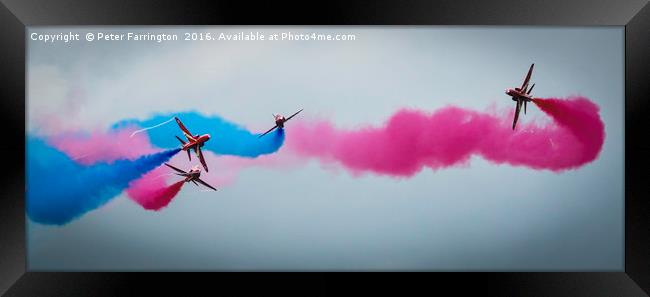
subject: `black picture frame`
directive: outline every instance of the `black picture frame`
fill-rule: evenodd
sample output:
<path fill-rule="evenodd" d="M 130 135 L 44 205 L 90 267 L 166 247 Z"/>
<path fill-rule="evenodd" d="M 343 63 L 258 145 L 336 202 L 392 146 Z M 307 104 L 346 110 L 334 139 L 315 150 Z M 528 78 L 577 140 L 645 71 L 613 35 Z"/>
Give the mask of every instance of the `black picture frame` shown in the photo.
<path fill-rule="evenodd" d="M 650 98 L 650 7 L 645 0 L 607 1 L 599 0 L 455 1 L 317 1 L 303 2 L 195 1 L 59 0 L 55 1 L 3 0 L 0 6 L 0 87 L 4 141 L 0 146 L 1 153 L 9 157 L 3 166 L 0 205 L 0 292 L 7 296 L 105 296 L 141 295 L 156 287 L 170 294 L 194 295 L 190 292 L 220 293 L 224 289 L 273 291 L 291 289 L 310 295 L 342 285 L 353 285 L 363 292 L 391 289 L 400 294 L 415 288 L 425 288 L 429 293 L 451 288 L 455 292 L 477 291 L 480 295 L 517 296 L 647 296 L 650 291 L 650 219 L 649 186 L 650 118 L 647 114 Z M 282 275 L 189 273 L 89 273 L 26 272 L 24 140 L 25 116 L 25 64 L 26 26 L 65 25 L 191 25 L 197 25 L 443 25 L 605 26 L 625 26 L 625 272 L 582 272 L 452 273 L 418 274 L 417 279 L 411 274 L 371 274 L 371 278 L 343 277 L 331 274 Z M 306 285 L 307 290 L 301 292 L 296 284 Z M 395 285 L 396 276 L 403 285 Z"/>

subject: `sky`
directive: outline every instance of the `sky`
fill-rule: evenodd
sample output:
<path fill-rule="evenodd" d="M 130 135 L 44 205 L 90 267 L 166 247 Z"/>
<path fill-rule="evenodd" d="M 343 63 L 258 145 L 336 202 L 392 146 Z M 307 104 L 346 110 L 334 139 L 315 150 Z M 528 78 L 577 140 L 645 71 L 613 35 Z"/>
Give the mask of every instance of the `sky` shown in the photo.
<path fill-rule="evenodd" d="M 28 219 L 28 265 L 30 270 L 395 270 L 474 271 L 622 271 L 624 262 L 624 83 L 624 27 L 410 27 L 388 26 L 362 27 L 188 27 L 29 27 L 28 34 L 27 134 L 50 135 L 55 131 L 82 127 L 88 130 L 105 129 L 124 119 L 146 119 L 155 114 L 195 110 L 208 115 L 218 115 L 254 131 L 264 131 L 273 124 L 272 113 L 289 114 L 304 107 L 297 121 L 313 118 L 330 120 L 339 127 L 354 128 L 381 124 L 401 107 L 432 111 L 451 105 L 478 111 L 509 110 L 514 105 L 503 89 L 519 85 L 531 63 L 535 63 L 534 94 L 540 97 L 586 96 L 599 106 L 607 135 L 599 158 L 580 168 L 559 173 L 505 165 L 496 165 L 475 156 L 464 166 L 436 170 L 426 169 L 407 179 L 367 174 L 356 176 L 338 167 L 323 165 L 313 160 L 290 167 L 249 167 L 237 173 L 236 180 L 212 194 L 187 185 L 167 207 L 159 211 L 145 210 L 122 194 L 71 223 L 61 226 L 41 225 Z M 116 32 L 176 32 L 182 40 L 184 32 L 231 33 L 257 31 L 267 34 L 284 32 L 356 34 L 355 41 L 190 41 L 146 42 L 110 41 L 45 43 L 29 39 L 30 33 L 85 33 Z M 546 120 L 546 115 L 530 104 L 520 123 Z M 287 124 L 286 139 L 291 138 L 291 126 Z"/>

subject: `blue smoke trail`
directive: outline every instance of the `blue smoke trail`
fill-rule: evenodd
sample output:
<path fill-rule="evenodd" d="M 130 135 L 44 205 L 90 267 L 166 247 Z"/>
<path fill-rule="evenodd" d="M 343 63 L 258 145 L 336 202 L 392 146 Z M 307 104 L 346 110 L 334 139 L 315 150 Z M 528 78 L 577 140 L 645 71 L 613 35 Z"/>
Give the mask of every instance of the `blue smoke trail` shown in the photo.
<path fill-rule="evenodd" d="M 130 182 L 140 177 L 147 172 L 157 167 L 177 153 L 180 149 L 175 149 L 149 155 L 143 156 L 135 160 L 118 160 L 111 163 L 99 163 L 89 166 L 83 166 L 75 162 L 62 152 L 46 144 L 43 140 L 28 136 L 26 144 L 27 154 L 26 179 L 27 215 L 31 220 L 39 223 L 53 225 L 63 225 L 103 205 L 126 189 Z"/>
<path fill-rule="evenodd" d="M 195 112 L 183 112 L 174 114 L 159 114 L 142 121 L 133 119 L 121 121 L 113 125 L 111 129 L 118 129 L 134 125 L 141 127 L 151 127 L 167 121 L 175 116 L 179 117 L 186 127 L 194 134 L 210 134 L 211 138 L 203 148 L 218 154 L 253 158 L 261 155 L 274 153 L 282 146 L 285 136 L 283 129 L 277 129 L 261 138 L 258 138 L 259 134 L 251 132 L 236 124 L 217 116 L 205 116 Z M 152 129 L 147 130 L 151 143 L 158 147 L 165 148 L 179 147 L 180 143 L 173 135 L 177 135 L 183 139 L 182 132 L 174 121 Z"/>

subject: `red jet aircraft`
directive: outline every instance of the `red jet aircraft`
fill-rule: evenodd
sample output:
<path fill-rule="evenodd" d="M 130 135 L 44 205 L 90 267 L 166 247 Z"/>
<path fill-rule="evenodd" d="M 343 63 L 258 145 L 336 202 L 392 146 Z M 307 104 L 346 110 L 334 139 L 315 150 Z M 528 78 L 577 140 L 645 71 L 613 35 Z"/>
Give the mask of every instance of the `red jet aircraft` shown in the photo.
<path fill-rule="evenodd" d="M 304 109 L 302 109 L 300 110 L 289 117 L 287 118 L 281 115 L 276 115 L 274 114 L 273 116 L 275 120 L 275 126 L 259 136 L 258 138 L 260 138 L 265 135 L 277 128 L 284 128 L 284 123 L 286 122 L 299 113 Z"/>
<path fill-rule="evenodd" d="M 188 157 L 191 162 L 191 156 L 190 149 L 193 149 L 197 155 L 206 172 L 208 172 L 208 168 L 205 160 L 201 150 L 201 146 L 202 148 L 207 140 L 211 139 L 209 134 L 198 135 L 192 135 L 186 127 L 182 123 L 179 118 L 175 117 L 175 119 L 178 125 L 183 132 L 188 142 L 183 141 L 182 139 L 177 136 L 174 136 L 182 143 L 182 150 L 187 151 Z"/>
<path fill-rule="evenodd" d="M 199 178 L 201 173 L 199 172 L 201 171 L 198 165 L 195 166 L 187 172 L 186 172 L 167 163 L 163 163 L 167 166 L 176 171 L 177 171 L 177 175 L 185 177 L 184 182 L 192 182 L 197 186 L 198 186 L 197 182 L 215 191 L 217 191 L 217 189 L 215 188 L 203 181 Z"/>
<path fill-rule="evenodd" d="M 512 89 L 512 88 L 505 89 L 505 93 L 510 96 L 511 96 L 513 101 L 516 101 L 516 107 L 514 119 L 512 129 L 514 130 L 518 119 L 522 103 L 524 107 L 524 113 L 526 113 L 527 102 L 531 102 L 533 98 L 530 94 L 535 85 L 534 83 L 528 90 L 528 84 L 530 80 L 533 70 L 534 62 L 530 67 L 526 77 L 521 87 Z"/>

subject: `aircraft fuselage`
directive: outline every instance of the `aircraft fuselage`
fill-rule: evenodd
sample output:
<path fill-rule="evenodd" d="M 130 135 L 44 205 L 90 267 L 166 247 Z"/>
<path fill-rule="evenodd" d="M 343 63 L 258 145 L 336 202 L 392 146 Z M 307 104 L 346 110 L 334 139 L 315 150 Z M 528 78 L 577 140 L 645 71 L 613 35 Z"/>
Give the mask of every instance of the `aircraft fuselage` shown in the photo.
<path fill-rule="evenodd" d="M 200 170 L 190 170 L 187 174 L 185 178 L 185 182 L 190 182 L 199 178 L 200 176 Z"/>
<path fill-rule="evenodd" d="M 276 126 L 279 128 L 283 128 L 286 120 L 284 116 L 278 115 L 275 119 Z"/>
<path fill-rule="evenodd" d="M 210 139 L 210 135 L 209 134 L 206 134 L 202 135 L 196 135 L 193 137 L 197 140 L 194 142 L 188 142 L 182 146 L 182 150 L 186 151 L 190 149 L 194 148 L 197 146 L 203 147 L 205 143 L 206 142 Z"/>
<path fill-rule="evenodd" d="M 532 101 L 532 96 L 523 92 L 517 88 L 513 89 L 509 88 L 510 89 L 506 89 L 506 94 L 512 97 L 511 99 L 514 101 L 518 101 L 520 100 L 527 101 Z"/>

